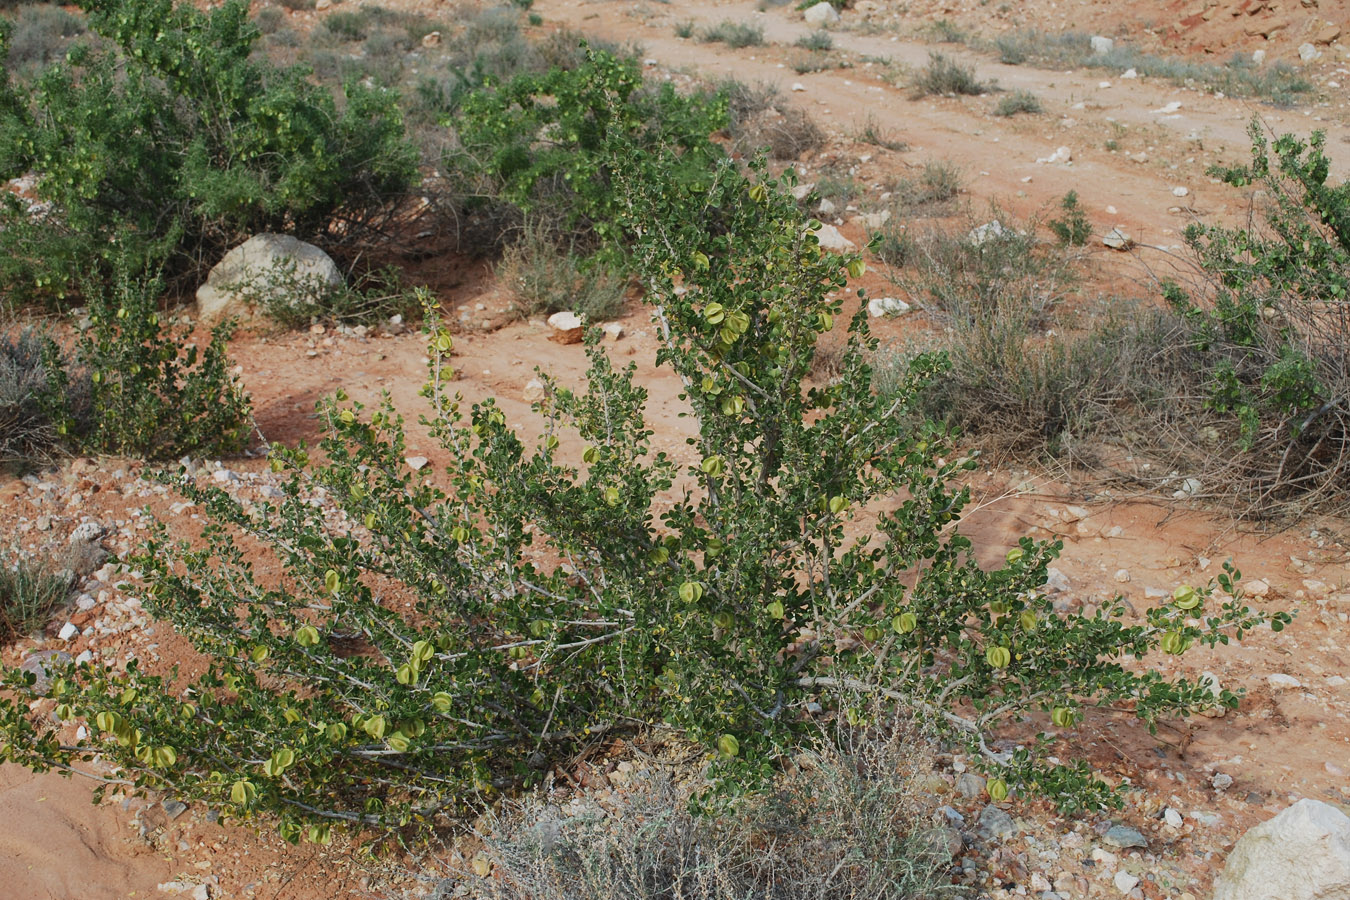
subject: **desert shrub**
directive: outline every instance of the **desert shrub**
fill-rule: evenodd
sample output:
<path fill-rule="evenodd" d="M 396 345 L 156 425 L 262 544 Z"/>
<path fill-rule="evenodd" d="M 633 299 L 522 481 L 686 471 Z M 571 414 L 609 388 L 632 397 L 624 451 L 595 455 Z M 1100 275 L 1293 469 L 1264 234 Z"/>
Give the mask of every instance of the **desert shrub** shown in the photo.
<path fill-rule="evenodd" d="M 1047 220 L 1046 225 L 1062 246 L 1084 246 L 1092 236 L 1092 225 L 1078 201 L 1078 197 L 1075 191 L 1069 191 L 1060 201 L 1061 217 Z"/>
<path fill-rule="evenodd" d="M 930 53 L 928 64 L 913 77 L 911 86 L 913 94 L 917 97 L 933 95 L 953 96 L 960 95 L 979 95 L 989 91 L 989 86 L 978 81 L 972 67 L 962 65 L 941 53 Z"/>
<path fill-rule="evenodd" d="M 717 25 L 701 29 L 698 33 L 699 40 L 705 43 L 724 43 L 735 49 L 764 45 L 764 30 L 759 26 L 748 23 L 734 23 L 730 21 L 723 21 Z"/>
<path fill-rule="evenodd" d="M 689 39 L 694 35 L 696 28 L 696 24 L 695 20 L 684 20 L 677 23 L 674 27 L 674 32 L 676 36 L 682 39 Z"/>
<path fill-rule="evenodd" d="M 965 44 L 971 42 L 971 35 L 957 23 L 943 17 L 931 23 L 923 29 L 930 40 L 945 43 Z"/>
<path fill-rule="evenodd" d="M 158 311 L 164 284 L 154 275 L 137 273 L 125 257 L 116 261 L 110 284 L 88 282 L 83 290 L 92 325 L 79 336 L 75 351 L 74 378 L 87 376 L 90 384 L 89 413 L 84 417 L 71 407 L 71 370 L 61 365 L 53 347 L 49 356 L 47 405 L 58 423 L 56 430 L 81 449 L 163 460 L 194 452 L 216 455 L 243 450 L 251 429 L 248 400 L 231 371 L 225 348 L 230 325 L 217 326 L 204 350 L 191 342 L 191 327 L 163 322 Z"/>
<path fill-rule="evenodd" d="M 14 17 L 9 38 L 9 53 L 4 65 L 21 73 L 28 74 L 61 56 L 69 45 L 70 39 L 85 33 L 85 26 L 82 20 L 59 6 L 42 3 L 22 5 Z"/>
<path fill-rule="evenodd" d="M 285 14 L 279 7 L 267 6 L 259 9 L 254 18 L 260 33 L 268 36 L 275 35 L 282 26 L 286 18 Z"/>
<path fill-rule="evenodd" d="M 592 343 L 585 386 L 574 390 L 546 378 L 539 438 L 523 438 L 492 399 L 468 404 L 453 393 L 450 335 L 431 320 L 427 425 L 447 469 L 408 468 L 402 420 L 388 399 L 370 409 L 339 394 L 322 404 L 322 463 L 302 448 L 273 447 L 273 468 L 289 473 L 278 498 L 241 503 L 212 485 L 175 481 L 211 524 L 196 542 L 173 542 L 161 526 L 133 562 L 147 577 L 146 608 L 192 640 L 206 662 L 196 678 L 172 684 L 131 664 L 124 672 L 68 665 L 45 691 L 61 720 L 83 719 L 92 737 L 76 747 L 59 741 L 27 678 L 6 672 L 0 706 L 3 758 L 41 768 L 99 754 L 141 787 L 208 801 L 230 819 L 274 814 L 285 837 L 327 840 L 332 823 L 389 828 L 424 825 L 532 781 L 581 743 L 663 722 L 705 747 L 716 786 L 698 799 L 705 810 L 771 782 L 774 769 L 831 719 L 866 725 L 877 702 L 900 702 L 991 772 L 990 795 L 999 800 L 1013 786 L 1047 795 L 1066 808 L 1114 802 L 1085 760 L 1057 764 L 1035 726 L 1048 714 L 1057 728 L 1070 728 L 1089 707 L 1128 704 L 1144 723 L 1237 699 L 1132 661 L 1238 637 L 1264 619 L 1244 606 L 1233 572 L 1219 582 L 1231 600 L 1189 586 L 1126 625 L 1122 603 L 1107 603 L 1092 617 L 1057 610 L 1040 588 L 1060 545 L 1022 539 L 998 568 L 982 569 L 955 525 L 970 495 L 951 481 L 973 466 L 936 426 L 912 429 L 901 414 L 937 360 L 917 361 L 907 390 L 882 399 L 873 388 L 867 312 L 842 320 L 846 280 L 862 275 L 861 259 L 825 252 L 790 192 L 796 176 L 719 158 L 701 179 L 669 177 L 687 155 L 630 141 L 622 88 L 602 64 L 562 104 L 584 101 L 594 119 L 597 159 L 612 172 L 620 226 L 633 236 L 631 261 L 654 312 L 658 362 L 681 376 L 695 429 L 682 459 L 653 448 L 635 363 L 620 370 Z M 804 386 L 818 339 L 839 324 L 848 335 L 840 375 L 829 386 Z M 281 563 L 256 566 L 245 554 L 244 539 Z"/>
<path fill-rule="evenodd" d="M 368 34 L 368 26 L 369 16 L 363 11 L 335 11 L 330 13 L 322 19 L 322 28 L 344 41 L 353 42 L 364 41 Z"/>
<path fill-rule="evenodd" d="M 313 10 L 316 5 L 316 0 L 277 0 L 282 6 L 292 11 Z"/>
<path fill-rule="evenodd" d="M 878 122 L 873 116 L 869 115 L 855 138 L 860 141 L 897 152 L 902 152 L 908 149 L 908 144 L 897 138 L 887 129 Z"/>
<path fill-rule="evenodd" d="M 569 813 L 541 798 L 531 798 L 494 814 L 486 824 L 487 856 L 494 865 L 492 877 L 472 885 L 477 895 L 505 900 L 608 900 L 612 898 L 714 900 L 733 897 L 771 897 L 795 900 L 918 900 L 945 895 L 950 856 L 930 820 L 932 802 L 918 784 L 929 765 L 910 733 L 897 728 L 842 729 L 838 740 L 819 739 L 774 778 L 762 797 L 752 799 L 733 815 L 714 818 L 691 813 L 692 786 L 676 782 L 677 773 L 658 768 L 620 796 L 612 808 Z"/>
<path fill-rule="evenodd" d="M 62 440 L 47 400 L 50 392 L 48 365 L 51 355 L 51 340 L 35 329 L 23 328 L 0 336 L 0 467 L 23 469 L 50 461 L 59 450 Z M 71 395 L 65 405 L 78 420 L 87 420 L 87 383 L 76 378 L 67 380 L 67 392 Z"/>
<path fill-rule="evenodd" d="M 1001 97 L 993 110 L 994 115 L 1002 117 L 1009 117 L 1021 114 L 1031 114 L 1043 112 L 1043 107 L 1038 97 L 1029 91 L 1019 90 Z"/>
<path fill-rule="evenodd" d="M 586 258 L 527 226 L 519 240 L 507 248 L 496 270 L 498 282 L 508 287 L 516 296 L 515 309 L 522 316 L 546 315 L 561 311 L 574 311 L 593 323 L 615 318 L 622 310 L 629 281 L 626 275 L 613 272 L 600 261 Z"/>
<path fill-rule="evenodd" d="M 670 157 L 672 180 L 703 179 L 711 160 L 721 156 L 721 149 L 708 137 L 726 122 L 726 101 L 721 95 L 680 97 L 668 83 L 653 90 L 645 89 L 637 60 L 594 49 L 587 60 L 573 69 L 554 68 L 543 74 L 522 74 L 504 84 L 465 95 L 455 122 L 459 144 L 446 162 L 446 170 L 466 183 L 477 184 L 479 209 L 503 202 L 584 250 L 616 252 L 626 239 L 619 224 L 622 200 L 613 187 L 611 161 L 599 153 L 611 136 L 606 128 L 622 128 L 635 149 L 669 145 L 680 151 Z M 613 101 L 620 104 L 615 116 L 599 116 L 595 110 Z"/>
<path fill-rule="evenodd" d="M 52 614 L 66 600 L 71 580 L 56 572 L 53 566 L 40 560 L 0 552 L 0 647 L 27 636 L 45 625 Z"/>
<path fill-rule="evenodd" d="M 1286 504 L 1339 507 L 1346 502 L 1345 486 L 1350 468 L 1350 372 L 1348 297 L 1350 293 L 1350 183 L 1329 184 L 1329 164 L 1321 132 L 1306 141 L 1287 134 L 1269 142 L 1258 121 L 1251 127 L 1252 163 L 1212 171 L 1232 186 L 1260 185 L 1267 197 L 1246 227 L 1193 224 L 1185 235 L 1208 279 L 1194 298 L 1173 284 L 1164 294 L 1188 326 L 1189 341 L 1201 358 L 1195 374 L 1204 386 L 1205 406 L 1235 424 L 1237 456 L 1225 477 L 1260 513 Z"/>
<path fill-rule="evenodd" d="M 828 31 L 819 30 L 802 36 L 794 42 L 794 46 L 814 52 L 824 52 L 833 49 L 834 44 L 832 35 Z"/>
<path fill-rule="evenodd" d="M 116 234 L 120 252 L 165 259 L 168 277 L 197 275 L 230 246 L 258 231 L 280 230 L 332 244 L 366 239 L 415 176 L 415 152 L 406 142 L 394 95 L 353 85 L 340 108 L 329 89 L 310 83 L 301 69 L 277 69 L 251 55 L 259 32 L 247 18 L 247 3 L 235 0 L 207 13 L 169 0 L 86 0 L 90 28 L 104 40 L 96 46 L 85 46 L 43 72 L 30 92 L 4 87 L 10 98 L 0 113 L 0 176 L 35 171 L 40 177 L 36 191 L 55 208 L 39 223 L 11 204 L 0 219 L 0 281 L 9 292 L 57 296 L 70 288 L 76 275 L 108 264 Z"/>

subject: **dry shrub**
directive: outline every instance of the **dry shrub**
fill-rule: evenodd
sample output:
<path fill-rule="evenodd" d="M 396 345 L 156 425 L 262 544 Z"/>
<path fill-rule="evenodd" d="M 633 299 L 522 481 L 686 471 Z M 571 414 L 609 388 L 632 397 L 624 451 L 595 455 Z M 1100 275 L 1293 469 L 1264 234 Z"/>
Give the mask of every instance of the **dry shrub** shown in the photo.
<path fill-rule="evenodd" d="M 542 797 L 515 803 L 489 821 L 486 839 L 494 875 L 477 881 L 471 895 L 507 900 L 607 900 L 762 898 L 786 900 L 912 900 L 943 895 L 950 856 L 945 836 L 930 818 L 933 799 L 918 783 L 932 766 L 909 728 L 892 725 L 863 729 L 844 729 L 796 756 L 767 793 L 743 800 L 735 809 L 715 816 L 691 813 L 690 802 L 697 780 L 670 767 L 642 773 L 631 789 L 616 793 L 604 808 L 594 803 L 555 805 Z"/>

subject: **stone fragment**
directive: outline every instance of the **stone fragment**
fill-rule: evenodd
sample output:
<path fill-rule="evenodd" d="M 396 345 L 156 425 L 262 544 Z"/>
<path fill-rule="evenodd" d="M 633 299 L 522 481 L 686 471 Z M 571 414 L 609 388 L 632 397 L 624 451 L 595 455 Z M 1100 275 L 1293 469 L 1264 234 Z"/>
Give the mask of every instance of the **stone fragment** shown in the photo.
<path fill-rule="evenodd" d="M 414 471 L 418 471 L 425 467 L 429 462 L 428 458 L 421 456 L 409 456 L 405 458 L 406 464 Z"/>
<path fill-rule="evenodd" d="M 815 232 L 822 249 L 832 252 L 846 252 L 856 249 L 856 244 L 844 237 L 834 225 L 822 224 L 820 228 Z"/>
<path fill-rule="evenodd" d="M 962 774 L 957 778 L 956 785 L 957 792 L 967 799 L 974 799 L 983 795 L 986 785 L 986 778 L 972 773 L 968 772 Z"/>
<path fill-rule="evenodd" d="M 534 403 L 542 400 L 545 395 L 545 387 L 543 382 L 538 379 L 532 379 L 526 385 L 522 393 L 522 400 L 528 403 Z"/>
<path fill-rule="evenodd" d="M 1293 689 L 1302 687 L 1302 682 L 1296 677 L 1281 673 L 1273 673 L 1266 676 L 1267 683 L 1274 689 L 1278 690 Z"/>
<path fill-rule="evenodd" d="M 803 18 L 808 24 L 818 28 L 826 27 L 838 23 L 842 17 L 833 5 L 823 1 L 806 9 L 803 14 Z"/>
<path fill-rule="evenodd" d="M 36 679 L 34 690 L 39 693 L 45 692 L 49 687 L 51 682 L 50 669 L 71 661 L 71 657 L 68 653 L 58 650 L 41 650 L 33 653 L 26 657 L 19 667 L 22 672 L 30 673 L 34 675 Z"/>
<path fill-rule="evenodd" d="M 1104 246 L 1114 250 L 1123 251 L 1127 251 L 1133 248 L 1134 242 L 1130 235 L 1117 226 L 1105 235 L 1101 239 Z"/>
<path fill-rule="evenodd" d="M 1123 894 L 1129 894 L 1140 882 L 1139 878 L 1125 871 L 1119 871 L 1114 877 L 1113 882 L 1116 888 Z"/>
<path fill-rule="evenodd" d="M 1269 820 L 1250 829 L 1235 845 L 1216 884 L 1213 900 L 1347 900 L 1350 896 L 1350 817 L 1329 804 L 1314 799 L 1302 799 Z"/>
<path fill-rule="evenodd" d="M 1013 835 L 1018 831 L 1010 815 L 992 804 L 988 804 L 981 812 L 976 825 L 977 832 L 984 838 L 988 840 L 1005 838 Z"/>
<path fill-rule="evenodd" d="M 1091 48 L 1094 54 L 1099 55 L 1104 55 L 1110 53 L 1114 48 L 1114 40 L 1103 36 L 1094 35 L 1090 39 Z"/>
<path fill-rule="evenodd" d="M 1112 826 L 1103 836 L 1103 842 L 1118 849 L 1141 848 L 1147 848 L 1147 840 L 1138 830 L 1130 826 L 1117 824 Z"/>
<path fill-rule="evenodd" d="M 868 307 L 869 316 L 874 318 L 891 317 L 902 315 L 910 311 L 912 307 L 906 302 L 898 298 L 890 297 L 879 297 L 869 300 Z"/>
<path fill-rule="evenodd" d="M 611 322 L 602 326 L 602 330 L 604 339 L 612 342 L 616 342 L 622 339 L 625 334 L 625 330 L 622 324 L 615 322 Z"/>
<path fill-rule="evenodd" d="M 548 318 L 547 323 L 555 332 L 549 338 L 554 342 L 564 344 L 574 344 L 582 341 L 585 330 L 585 319 L 570 311 L 556 312 Z"/>

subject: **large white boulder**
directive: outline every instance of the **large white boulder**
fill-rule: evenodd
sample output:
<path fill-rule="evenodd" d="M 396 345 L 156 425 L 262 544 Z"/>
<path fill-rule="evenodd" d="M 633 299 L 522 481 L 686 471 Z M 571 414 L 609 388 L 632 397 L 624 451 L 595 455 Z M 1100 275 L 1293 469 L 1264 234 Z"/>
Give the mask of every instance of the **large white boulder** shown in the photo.
<path fill-rule="evenodd" d="M 209 325 L 232 316 L 247 317 L 252 311 L 247 304 L 249 295 L 255 300 L 264 299 L 269 290 L 283 291 L 303 285 L 307 293 L 319 288 L 335 287 L 343 283 L 342 275 L 334 261 L 322 249 L 288 235 L 262 233 L 254 236 L 232 250 L 211 270 L 205 283 L 197 291 L 198 318 Z"/>
<path fill-rule="evenodd" d="M 1216 885 L 1213 900 L 1350 900 L 1350 817 L 1331 805 L 1317 800 L 1302 799 L 1273 818 L 1249 830 L 1236 844 Z"/>
<path fill-rule="evenodd" d="M 828 2 L 820 2 L 806 9 L 803 14 L 805 21 L 814 27 L 821 28 L 838 23 L 841 17 L 835 7 Z"/>

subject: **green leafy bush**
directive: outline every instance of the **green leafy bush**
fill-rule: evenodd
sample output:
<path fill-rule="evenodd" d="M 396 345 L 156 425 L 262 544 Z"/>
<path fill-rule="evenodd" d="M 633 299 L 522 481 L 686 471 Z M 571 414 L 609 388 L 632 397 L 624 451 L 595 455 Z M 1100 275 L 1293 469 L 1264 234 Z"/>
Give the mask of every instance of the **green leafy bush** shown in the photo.
<path fill-rule="evenodd" d="M 1029 91 L 1017 90 L 1001 98 L 993 110 L 993 115 L 1001 117 L 1010 117 L 1022 114 L 1033 114 L 1043 112 L 1043 107 L 1038 97 Z"/>
<path fill-rule="evenodd" d="M 1229 641 L 1265 619 L 1243 605 L 1235 571 L 1219 579 L 1230 600 L 1188 586 L 1129 625 L 1118 601 L 1089 616 L 1060 612 L 1039 589 L 1060 545 L 1022 539 L 998 569 L 980 568 L 968 540 L 953 529 L 970 495 L 951 481 L 973 466 L 936 426 L 911 429 L 902 413 L 937 360 L 918 361 L 907 388 L 882 398 L 873 388 L 866 310 L 850 317 L 836 380 L 807 387 L 818 338 L 844 323 L 843 287 L 863 270 L 861 259 L 824 252 L 792 196 L 793 170 L 776 179 L 723 159 L 701 180 L 668 179 L 676 151 L 637 149 L 620 127 L 626 110 L 603 64 L 577 92 L 596 116 L 597 156 L 613 174 L 621 227 L 633 237 L 632 260 L 657 324 L 658 360 L 681 376 L 695 429 L 684 460 L 653 448 L 634 363 L 619 370 L 593 342 L 584 390 L 547 382 L 541 435 L 527 444 L 493 400 L 469 404 L 452 392 L 451 337 L 431 320 L 427 419 L 449 478 L 408 468 L 402 421 L 387 399 L 372 410 L 339 395 L 323 403 L 323 463 L 312 465 L 307 450 L 274 447 L 274 468 L 290 472 L 280 499 L 243 505 L 219 489 L 178 483 L 212 523 L 196 543 L 174 543 L 162 526 L 134 562 L 149 578 L 146 604 L 209 659 L 188 693 L 131 662 L 125 672 L 67 665 L 46 692 L 60 718 L 90 722 L 91 740 L 72 750 L 29 708 L 36 692 L 25 677 L 7 672 L 0 707 L 3 758 L 40 768 L 103 755 L 140 786 L 206 800 L 234 819 L 276 814 L 284 837 L 327 840 L 333 822 L 389 828 L 424 824 L 531 781 L 579 743 L 664 722 L 705 746 L 719 787 L 700 806 L 771 782 L 775 765 L 833 719 L 864 725 L 879 702 L 901 702 L 989 769 L 996 798 L 1012 786 L 1045 794 L 1067 808 L 1113 801 L 1085 761 L 1055 765 L 1037 723 L 1068 729 L 1091 707 L 1128 705 L 1146 723 L 1237 699 L 1136 663 L 1151 653 Z M 273 552 L 285 577 L 244 557 L 243 537 Z"/>
<path fill-rule="evenodd" d="M 1092 236 L 1092 225 L 1078 201 L 1078 197 L 1075 191 L 1069 191 L 1061 200 L 1062 217 L 1049 220 L 1045 223 L 1061 245 L 1068 246 L 1084 246 Z"/>
<path fill-rule="evenodd" d="M 1187 325 L 1191 346 L 1200 358 L 1195 374 L 1207 384 L 1207 407 L 1234 420 L 1247 494 L 1261 507 L 1270 508 L 1285 502 L 1344 504 L 1350 440 L 1350 358 L 1345 336 L 1350 332 L 1350 183 L 1329 184 L 1330 163 L 1320 131 L 1307 141 L 1285 134 L 1270 144 L 1258 121 L 1251 127 L 1252 163 L 1211 171 L 1232 186 L 1261 186 L 1266 196 L 1254 225 L 1236 228 L 1196 223 L 1185 234 L 1209 280 L 1197 301 L 1173 283 L 1164 294 Z"/>
<path fill-rule="evenodd" d="M 578 67 L 520 75 L 503 84 L 467 94 L 453 121 L 461 147 L 446 161 L 446 169 L 465 182 L 479 184 L 479 207 L 504 201 L 532 220 L 535 227 L 547 227 L 570 243 L 617 252 L 625 241 L 620 214 L 623 201 L 612 184 L 612 161 L 601 152 L 616 133 L 625 134 L 635 151 L 667 145 L 681 151 L 670 157 L 667 177 L 677 182 L 704 181 L 710 162 L 723 154 L 709 136 L 726 123 L 726 101 L 721 95 L 681 97 L 668 83 L 652 91 L 644 87 L 639 62 L 597 49 Z"/>
<path fill-rule="evenodd" d="M 749 23 L 736 23 L 729 21 L 724 21 L 716 25 L 701 29 L 698 34 L 699 40 L 705 43 L 724 43 L 735 49 L 764 45 L 764 32 L 762 27 Z"/>
<path fill-rule="evenodd" d="M 969 95 L 980 95 L 990 90 L 990 86 L 978 81 L 972 67 L 965 66 L 941 53 L 930 53 L 928 64 L 915 75 L 911 85 L 913 96 L 918 97 L 936 95 L 948 96 Z"/>
<path fill-rule="evenodd" d="M 111 285 L 88 284 L 84 290 L 91 326 L 78 339 L 74 377 L 88 378 L 90 394 L 88 414 L 71 408 L 70 369 L 63 365 L 54 344 L 48 350 L 48 388 L 44 401 L 61 434 L 77 446 L 96 452 L 117 453 L 149 459 L 164 459 L 195 452 L 213 455 L 240 451 L 247 443 L 251 426 L 248 401 L 230 370 L 225 348 L 230 325 L 217 326 L 204 350 L 191 343 L 191 328 L 163 322 L 157 309 L 164 285 L 156 276 L 135 276 L 125 258 L 116 262 Z"/>
<path fill-rule="evenodd" d="M 26 211 L 11 203 L 0 218 L 0 283 L 12 294 L 63 295 L 78 274 L 108 264 L 114 235 L 137 259 L 165 258 L 169 275 L 197 275 L 230 246 L 258 231 L 279 230 L 327 243 L 367 238 L 367 226 L 384 214 L 415 176 L 415 154 L 406 141 L 393 95 L 353 85 L 340 108 L 329 91 L 309 82 L 301 69 L 276 69 L 251 55 L 259 32 L 247 18 L 247 3 L 233 0 L 207 13 L 171 0 L 84 0 L 90 29 L 104 41 L 82 46 L 41 74 L 31 90 L 3 86 L 8 100 L 0 106 L 0 177 L 36 171 L 38 195 L 55 207 L 42 221 L 33 221 Z M 342 218 L 341 231 L 329 227 Z"/>

